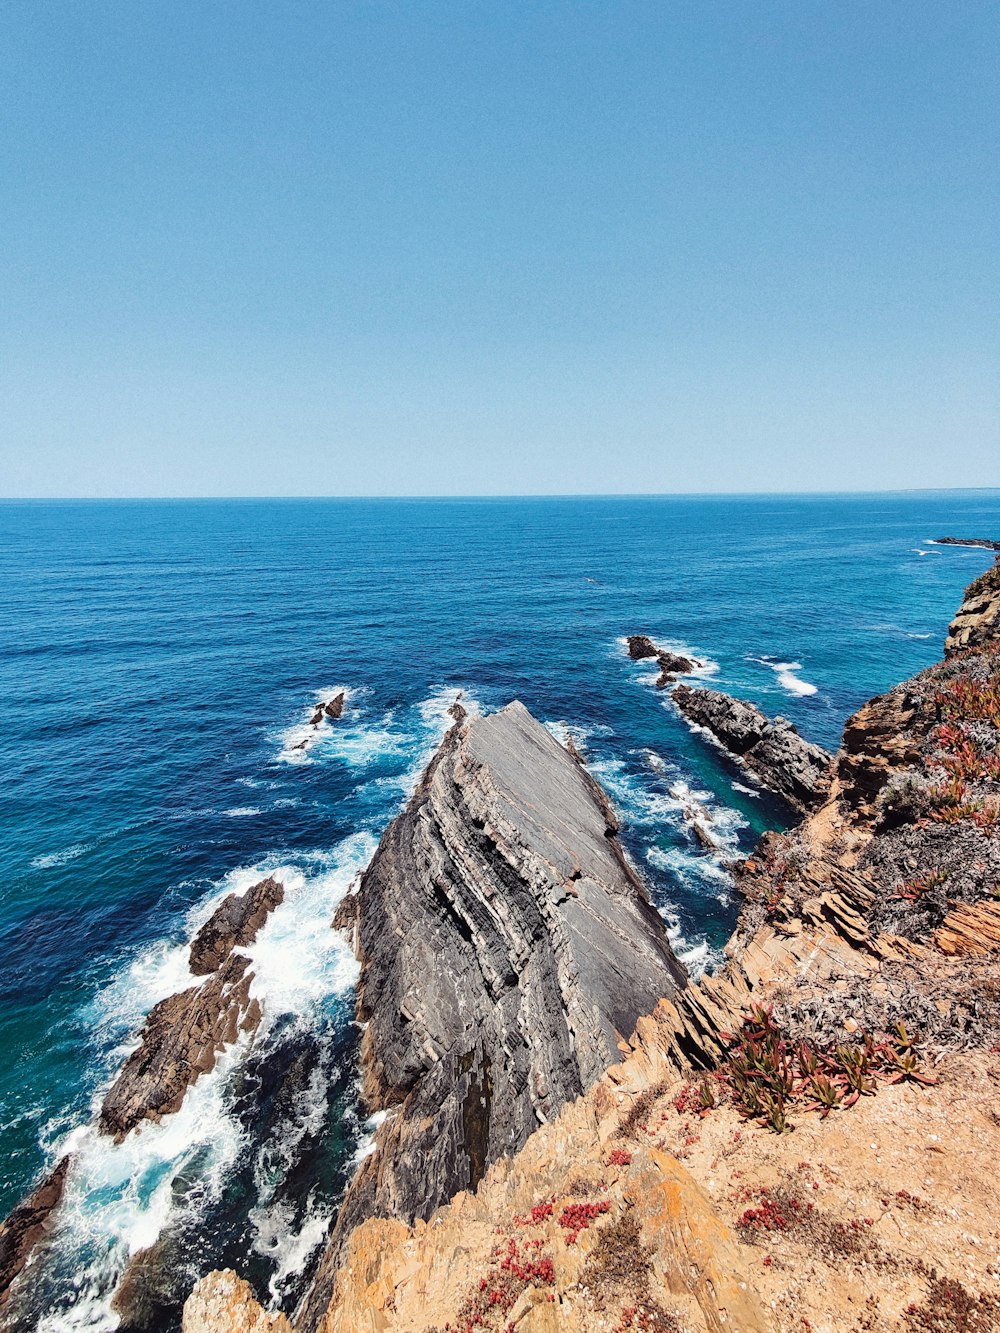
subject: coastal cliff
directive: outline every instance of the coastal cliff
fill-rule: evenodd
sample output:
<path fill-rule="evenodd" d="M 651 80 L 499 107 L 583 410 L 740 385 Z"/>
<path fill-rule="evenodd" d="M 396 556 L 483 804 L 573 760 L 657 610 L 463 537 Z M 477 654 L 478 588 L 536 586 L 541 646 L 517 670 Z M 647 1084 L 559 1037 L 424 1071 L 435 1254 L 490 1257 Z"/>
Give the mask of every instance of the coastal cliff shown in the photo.
<path fill-rule="evenodd" d="M 942 1330 L 988 1333 L 1000 1327 L 1000 1239 L 988 1163 L 1000 1153 L 1000 1118 L 995 1111 L 1000 1035 L 1000 569 L 999 565 L 972 585 L 949 631 L 944 661 L 863 706 L 848 722 L 824 803 L 787 835 L 768 834 L 736 874 L 746 900 L 722 970 L 661 1000 L 638 1024 L 623 1059 L 529 1138 L 517 1155 L 498 1158 L 472 1193 L 461 1192 L 424 1222 L 370 1218 L 347 1236 L 319 1325 L 327 1333 L 451 1330 L 758 1330 L 837 1333 Z M 215 1292 L 234 1280 L 225 1274 L 204 1278 L 187 1308 L 185 1333 L 243 1333 L 266 1317 L 252 1299 L 228 1308 L 224 1321 L 204 1317 Z"/>

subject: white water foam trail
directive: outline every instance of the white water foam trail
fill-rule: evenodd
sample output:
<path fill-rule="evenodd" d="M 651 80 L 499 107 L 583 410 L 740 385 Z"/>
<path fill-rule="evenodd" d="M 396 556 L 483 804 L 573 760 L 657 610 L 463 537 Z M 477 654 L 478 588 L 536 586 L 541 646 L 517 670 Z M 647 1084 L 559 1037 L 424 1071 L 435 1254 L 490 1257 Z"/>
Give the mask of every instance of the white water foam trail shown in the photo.
<path fill-rule="evenodd" d="M 765 666 L 776 674 L 779 685 L 791 694 L 799 696 L 810 696 L 818 692 L 818 687 L 794 674 L 802 668 L 802 663 L 795 661 L 780 661 L 768 656 L 756 656 L 748 655 L 747 660 L 757 662 Z"/>

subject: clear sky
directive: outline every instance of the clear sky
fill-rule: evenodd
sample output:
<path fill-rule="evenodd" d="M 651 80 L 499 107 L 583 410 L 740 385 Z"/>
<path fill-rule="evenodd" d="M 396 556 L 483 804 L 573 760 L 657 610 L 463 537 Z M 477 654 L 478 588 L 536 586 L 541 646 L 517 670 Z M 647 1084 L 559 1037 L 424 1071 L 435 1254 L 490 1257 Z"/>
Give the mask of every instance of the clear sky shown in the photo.
<path fill-rule="evenodd" d="M 996 0 L 397 0 L 6 0 L 0 20 L 0 493 L 11 496 L 545 493 L 877 488 L 1000 484 L 1000 13 Z"/>

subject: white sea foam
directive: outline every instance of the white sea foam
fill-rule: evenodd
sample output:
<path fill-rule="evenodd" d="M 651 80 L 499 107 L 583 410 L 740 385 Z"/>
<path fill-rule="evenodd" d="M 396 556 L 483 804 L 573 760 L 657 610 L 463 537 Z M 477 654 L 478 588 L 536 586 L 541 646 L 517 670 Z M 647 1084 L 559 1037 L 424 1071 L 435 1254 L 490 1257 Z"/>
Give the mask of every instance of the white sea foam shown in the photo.
<path fill-rule="evenodd" d="M 733 780 L 731 786 L 733 790 L 757 799 L 759 799 L 761 794 L 760 790 L 752 788 L 737 781 Z"/>
<path fill-rule="evenodd" d="M 748 660 L 760 663 L 765 666 L 776 674 L 779 685 L 789 693 L 800 696 L 809 696 L 818 693 L 818 687 L 794 674 L 802 668 L 802 663 L 795 661 L 780 661 L 768 656 L 758 656 L 748 655 Z"/>
<path fill-rule="evenodd" d="M 75 844 L 58 852 L 42 855 L 31 860 L 30 865 L 32 869 L 47 869 L 59 867 L 70 862 L 88 851 L 92 844 Z"/>
<path fill-rule="evenodd" d="M 262 813 L 259 807 L 234 807 L 223 811 L 227 817 L 236 818 L 258 816 Z"/>

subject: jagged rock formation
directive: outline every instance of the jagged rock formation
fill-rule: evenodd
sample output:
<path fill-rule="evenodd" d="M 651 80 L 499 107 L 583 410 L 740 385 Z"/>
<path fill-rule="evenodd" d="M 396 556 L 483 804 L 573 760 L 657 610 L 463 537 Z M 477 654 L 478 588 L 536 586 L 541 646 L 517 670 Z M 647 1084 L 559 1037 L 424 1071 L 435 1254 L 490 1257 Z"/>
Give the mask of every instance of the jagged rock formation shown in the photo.
<path fill-rule="evenodd" d="M 678 675 L 686 675 L 706 665 L 701 660 L 689 657 L 658 646 L 647 635 L 633 635 L 627 637 L 627 648 L 629 657 L 636 661 L 655 657 L 661 673 L 656 682 L 656 688 L 663 689 L 674 682 Z"/>
<path fill-rule="evenodd" d="M 669 949 L 663 924 L 617 842 L 617 822 L 606 797 L 581 764 L 516 702 L 488 717 L 458 720 L 439 749 L 409 806 L 389 827 L 354 901 L 355 939 L 362 965 L 357 1016 L 367 1025 L 362 1048 L 365 1096 L 372 1108 L 394 1108 L 341 1208 L 331 1251 L 308 1309 L 307 1327 L 326 1309 L 335 1261 L 350 1229 L 370 1215 L 423 1218 L 461 1189 L 475 1188 L 492 1162 L 519 1149 L 531 1132 L 593 1083 L 618 1056 L 620 1042 L 657 1000 L 685 985 L 685 974 Z"/>
<path fill-rule="evenodd" d="M 151 1010 L 142 1031 L 138 1048 L 130 1055 L 104 1099 L 99 1118 L 99 1129 L 119 1141 L 145 1119 L 156 1120 L 180 1107 L 188 1087 L 213 1068 L 220 1053 L 235 1042 L 241 1032 L 254 1032 L 261 1020 L 260 1004 L 249 993 L 253 977 L 247 956 L 232 952 L 235 947 L 251 945 L 269 913 L 284 900 L 283 884 L 269 877 L 241 894 L 228 895 L 194 938 L 190 951 L 190 965 L 193 975 L 207 975 L 207 981 L 164 999 Z"/>
<path fill-rule="evenodd" d="M 292 1333 L 291 1326 L 284 1315 L 267 1313 L 257 1303 L 250 1285 L 229 1269 L 211 1274 L 211 1280 L 200 1282 L 184 1306 L 182 1333 L 206 1333 L 210 1329 L 222 1333 Z"/>
<path fill-rule="evenodd" d="M 18 1205 L 0 1226 L 0 1310 L 5 1303 L 10 1286 L 24 1267 L 33 1248 L 44 1235 L 50 1214 L 61 1201 L 70 1160 L 68 1156 L 64 1156 L 53 1170 L 28 1198 Z"/>
<path fill-rule="evenodd" d="M 271 911 L 284 900 L 284 887 L 280 882 L 269 877 L 240 894 L 228 895 L 200 930 L 191 944 L 189 963 L 192 974 L 196 976 L 207 975 L 218 970 L 236 946 L 245 947 L 253 943 L 260 928 Z"/>
<path fill-rule="evenodd" d="M 98 1122 L 100 1131 L 119 1141 L 145 1119 L 156 1121 L 179 1108 L 189 1086 L 214 1067 L 219 1054 L 236 1040 L 240 1031 L 253 1031 L 262 1018 L 259 1003 L 248 995 L 253 974 L 247 972 L 248 958 L 235 953 L 203 983 L 167 998 L 152 1008 L 141 1033 L 139 1047 L 130 1055 L 103 1102 Z"/>
<path fill-rule="evenodd" d="M 779 716 L 772 720 L 754 705 L 714 690 L 692 687 L 681 684 L 673 690 L 671 698 L 685 717 L 691 722 L 706 729 L 766 787 L 780 796 L 797 811 L 813 810 L 825 800 L 829 785 L 832 756 L 820 747 L 805 741 L 790 722 Z"/>

